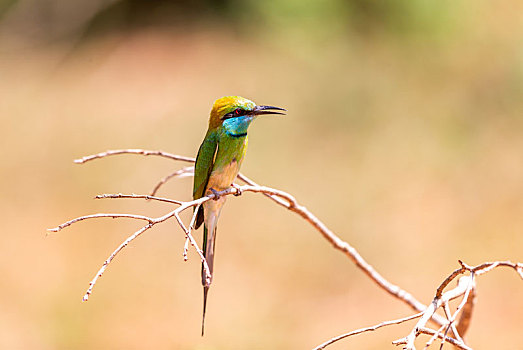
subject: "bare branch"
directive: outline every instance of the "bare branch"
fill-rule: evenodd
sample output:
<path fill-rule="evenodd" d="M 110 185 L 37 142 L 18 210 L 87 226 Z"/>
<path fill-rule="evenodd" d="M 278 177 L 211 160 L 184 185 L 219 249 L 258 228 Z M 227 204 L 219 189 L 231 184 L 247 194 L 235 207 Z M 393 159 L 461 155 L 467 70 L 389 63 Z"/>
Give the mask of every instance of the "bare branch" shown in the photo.
<path fill-rule="evenodd" d="M 514 269 L 523 280 L 523 263 L 513 263 L 509 261 L 497 261 L 495 262 L 487 262 L 479 265 L 475 267 L 471 267 L 467 268 L 472 272 L 473 272 L 477 275 L 480 275 L 490 271 L 491 270 L 498 267 L 509 267 Z"/>
<path fill-rule="evenodd" d="M 97 281 L 102 275 L 105 271 L 109 264 L 121 250 L 127 246 L 130 242 L 152 227 L 154 224 L 150 222 L 149 224 L 143 227 L 130 236 L 115 249 L 111 254 L 104 262 L 102 266 L 94 277 L 89 284 L 89 287 L 86 292 L 82 299 L 84 302 L 88 301 L 89 297 L 92 292 L 92 290 Z"/>
<path fill-rule="evenodd" d="M 424 350 L 428 349 L 431 345 L 438 337 L 442 332 L 445 327 L 445 325 L 442 325 L 429 340 L 426 344 L 424 348 Z"/>
<path fill-rule="evenodd" d="M 170 203 L 177 204 L 181 205 L 183 202 L 177 200 L 167 199 L 169 198 L 156 197 L 152 195 L 144 195 L 130 194 L 130 195 L 119 193 L 117 194 L 104 194 L 98 195 L 94 198 L 97 199 L 106 199 L 111 198 L 109 199 L 126 198 L 135 198 L 160 201 Z"/>
<path fill-rule="evenodd" d="M 457 331 L 454 323 L 458 315 L 465 305 L 471 290 L 474 288 L 475 284 L 474 277 L 475 279 L 474 271 L 469 276 L 465 276 L 461 277 L 458 283 L 458 286 L 463 283 L 463 284 L 467 283 L 466 292 L 465 290 L 464 296 L 462 300 L 458 306 L 455 312 L 448 320 L 448 325 L 444 333 L 441 344 L 440 349 L 442 349 L 445 342 L 445 338 L 448 332 L 452 327 L 455 337 L 463 343 L 463 341 L 461 337 Z"/>
<path fill-rule="evenodd" d="M 520 263 L 514 263 L 507 261 L 487 262 L 474 267 L 468 265 L 461 261 L 458 262 L 462 267 L 454 271 L 444 280 L 436 290 L 436 294 L 432 302 L 426 309 L 423 315 L 411 331 L 408 336 L 393 343 L 405 345 L 404 349 L 411 350 L 415 349 L 414 342 L 417 336 L 422 333 L 434 335 L 426 345 L 430 345 L 436 337 L 442 339 L 440 350 L 446 341 L 463 349 L 468 348 L 465 344 L 462 337 L 465 333 L 469 323 L 473 308 L 475 291 L 475 277 L 499 267 L 508 267 L 513 268 L 519 275 L 523 265 Z M 426 324 L 440 306 L 442 307 L 448 319 L 444 325 L 445 331 L 442 335 L 441 330 L 436 331 L 426 328 Z M 461 297 L 463 297 L 455 312 L 451 315 L 448 305 L 449 300 Z M 458 281 L 458 285 L 450 291 L 443 292 L 450 282 L 460 275 L 465 273 L 470 273 L 470 275 L 461 277 Z M 461 312 L 460 324 L 456 328 L 455 321 Z M 446 336 L 449 330 L 453 330 L 454 338 L 450 338 Z M 460 325 L 462 321 L 464 325 Z"/>
<path fill-rule="evenodd" d="M 187 237 L 184 244 L 183 255 L 183 259 L 184 261 L 188 261 L 188 246 L 190 242 L 188 238 Z"/>
<path fill-rule="evenodd" d="M 443 291 L 448 285 L 451 281 L 459 275 L 465 272 L 466 271 L 465 268 L 462 267 L 462 268 L 456 270 L 451 273 L 440 285 L 437 289 L 435 298 L 441 298 Z"/>
<path fill-rule="evenodd" d="M 153 155 L 162 157 L 177 161 L 182 161 L 191 163 L 195 163 L 195 158 L 177 155 L 158 150 L 130 149 L 122 149 L 118 150 L 111 150 L 87 156 L 74 160 L 75 163 L 80 164 L 93 160 L 103 158 L 108 156 L 126 154 L 144 155 L 145 156 Z M 189 175 L 191 167 L 186 167 L 162 178 L 152 191 L 151 195 L 154 195 L 158 189 L 170 179 L 183 174 Z M 251 180 L 243 174 L 239 173 L 237 178 L 249 185 L 258 186 L 255 182 Z M 286 207 L 288 206 L 282 199 L 270 194 L 264 194 L 279 204 Z M 186 174 L 184 169 L 187 169 Z"/>
<path fill-rule="evenodd" d="M 178 208 L 158 218 L 153 218 L 139 215 L 127 214 L 97 214 L 80 217 L 69 221 L 57 227 L 49 230 L 56 232 L 75 223 L 86 219 L 106 217 L 119 218 L 131 218 L 149 221 L 148 225 L 143 227 L 125 240 L 106 260 L 91 282 L 83 300 L 87 301 L 98 278 L 102 276 L 109 264 L 122 249 L 126 247 L 129 243 L 156 224 L 163 222 L 174 216 L 176 217 L 180 225 L 183 229 L 186 235 L 186 239 L 195 249 L 199 255 L 204 267 L 206 275 L 206 279 L 210 280 L 211 276 L 209 267 L 201 250 L 192 236 L 191 231 L 187 229 L 179 217 L 179 213 L 191 207 L 200 205 L 206 201 L 213 199 L 216 195 L 212 194 L 190 202 L 177 202 L 174 204 L 182 204 Z M 156 199 L 159 197 L 153 197 L 145 195 L 130 195 L 118 194 L 112 195 L 101 195 L 99 198 L 147 198 Z M 231 191 L 228 190 L 217 193 L 220 195 L 231 194 Z"/>
<path fill-rule="evenodd" d="M 53 232 L 57 232 L 77 222 L 89 219 L 98 218 L 129 218 L 148 221 L 151 222 L 151 218 L 141 215 L 128 214 L 124 214 L 114 213 L 115 214 L 107 213 L 100 213 L 78 217 L 74 219 L 68 221 L 54 228 L 48 229 L 48 231 Z"/>
<path fill-rule="evenodd" d="M 446 302 L 460 296 L 461 295 L 466 292 L 468 285 L 465 280 L 461 280 L 457 287 L 452 290 L 445 293 L 440 297 L 436 296 L 429 306 L 425 310 L 423 315 L 409 334 L 406 338 L 406 345 L 403 349 L 410 350 L 415 350 L 414 342 L 421 328 L 425 327 L 426 324 L 435 313 L 438 308 Z"/>
<path fill-rule="evenodd" d="M 194 167 L 192 166 L 188 166 L 190 167 L 185 167 L 174 172 L 168 175 L 163 178 L 157 183 L 149 195 L 154 196 L 160 188 L 162 186 L 168 181 L 173 178 L 185 176 L 193 176 L 194 174 Z"/>
<path fill-rule="evenodd" d="M 148 156 L 158 156 L 168 158 L 174 160 L 194 163 L 195 159 L 191 157 L 180 156 L 158 150 L 150 151 L 152 150 L 134 149 L 121 149 L 119 150 L 110 150 L 96 154 L 91 155 L 87 156 L 74 160 L 75 163 L 80 164 L 93 160 L 103 158 L 108 156 L 126 154 L 134 154 Z"/>
<path fill-rule="evenodd" d="M 462 339 L 461 334 L 457 329 L 455 323 L 450 323 L 451 328 L 455 338 L 459 341 L 460 341 L 464 343 L 463 337 Z M 452 318 L 452 314 L 450 310 L 449 303 L 450 302 L 444 302 L 443 305 L 443 309 L 445 314 L 447 318 L 447 320 L 450 320 Z M 444 328 L 446 326 L 444 325 L 440 328 Z"/>
<path fill-rule="evenodd" d="M 453 338 L 440 334 L 439 333 L 438 338 L 443 339 L 447 342 L 463 350 L 474 350 L 465 344 Z M 437 332 L 429 328 L 424 328 L 426 327 L 419 329 L 419 333 L 430 335 L 433 335 Z"/>
<path fill-rule="evenodd" d="M 449 343 L 463 350 L 473 350 L 473 349 L 462 343 L 453 338 L 447 337 L 445 337 L 445 340 Z M 432 336 L 437 333 L 433 329 L 427 328 L 422 328 L 418 330 L 418 333 L 423 334 L 431 335 Z M 393 342 L 394 345 L 399 345 L 406 344 L 407 342 L 406 338 L 402 338 Z M 437 337 L 441 338 L 444 336 L 440 333 Z"/>
<path fill-rule="evenodd" d="M 407 304 L 414 310 L 420 312 L 425 310 L 426 306 L 417 300 L 409 293 L 402 289 L 398 286 L 391 283 L 384 278 L 368 263 L 363 258 L 354 247 L 342 240 L 337 236 L 323 223 L 303 206 L 299 205 L 293 196 L 285 192 L 258 185 L 253 181 L 240 173 L 237 178 L 248 184 L 249 188 L 241 187 L 243 191 L 248 191 L 262 193 L 270 198 L 278 204 L 298 214 L 320 232 L 324 238 L 332 244 L 332 246 L 341 251 L 355 263 L 358 268 L 359 268 L 379 286 L 391 295 Z M 163 157 L 174 160 L 178 160 L 188 162 L 195 162 L 194 158 L 187 157 L 176 155 L 161 151 L 152 151 L 140 149 L 124 149 L 120 150 L 112 150 L 84 157 L 75 161 L 77 163 L 84 163 L 91 160 L 98 159 L 113 155 L 122 154 L 154 155 Z M 446 321 L 440 316 L 435 314 L 431 317 L 438 325 L 442 325 Z M 181 221 L 177 214 L 174 215 L 182 228 L 187 232 L 188 230 Z"/>
<path fill-rule="evenodd" d="M 284 200 L 276 196 L 269 194 L 264 193 L 264 195 L 271 199 L 278 204 L 283 206 L 287 208 L 288 207 L 288 203 Z M 254 186 L 259 186 L 258 184 L 241 173 L 239 173 L 237 177 L 240 180 L 249 185 Z"/>
<path fill-rule="evenodd" d="M 392 325 L 399 324 L 419 317 L 423 315 L 423 311 L 419 313 L 402 318 L 383 322 L 379 324 L 372 326 L 363 328 L 340 335 L 329 340 L 321 344 L 312 350 L 320 350 L 338 341 L 348 337 L 370 331 L 374 331 L 382 327 Z"/>
<path fill-rule="evenodd" d="M 317 349 L 321 349 L 341 339 L 389 325 L 403 322 L 416 318 L 420 318 L 408 336 L 392 343 L 397 344 L 406 344 L 405 349 L 415 350 L 414 341 L 419 334 L 428 334 L 433 336 L 427 343 L 427 348 L 437 338 L 442 339 L 441 347 L 446 342 L 465 350 L 470 349 L 464 342 L 459 333 L 464 334 L 468 326 L 473 307 L 473 301 L 475 293 L 474 282 L 475 277 L 499 267 L 512 267 L 523 280 L 523 264 L 506 261 L 489 262 L 473 267 L 459 261 L 461 267 L 450 274 L 437 288 L 433 302 L 426 306 L 404 290 L 386 280 L 348 243 L 339 238 L 322 222 L 303 206 L 299 204 L 293 196 L 286 192 L 259 185 L 240 173 L 237 178 L 247 184 L 233 187 L 217 193 L 220 197 L 245 192 L 262 193 L 280 205 L 299 215 L 316 229 L 333 247 L 342 252 L 360 269 L 381 288 L 420 313 L 402 319 L 387 321 L 371 327 L 364 328 L 338 336 L 320 345 Z M 175 176 L 193 175 L 193 167 L 189 166 L 173 172 L 159 181 L 150 195 L 104 194 L 95 198 L 140 198 L 161 201 L 179 205 L 179 207 L 163 216 L 157 218 L 128 214 L 96 214 L 79 217 L 50 230 L 56 232 L 79 221 L 98 217 L 131 218 L 148 221 L 148 224 L 126 239 L 107 259 L 91 282 L 84 299 L 87 300 L 95 283 L 116 255 L 134 239 L 157 224 L 174 217 L 184 232 L 186 237 L 183 256 L 186 261 L 189 243 L 195 248 L 203 264 L 207 281 L 211 278 L 209 268 L 202 252 L 191 235 L 199 206 L 209 200 L 216 198 L 214 194 L 191 201 L 184 202 L 154 196 L 160 187 Z M 194 163 L 194 158 L 181 156 L 161 151 L 152 151 L 140 149 L 122 149 L 108 151 L 88 156 L 75 160 L 76 163 L 84 163 L 92 160 L 120 154 L 155 155 L 173 160 Z M 191 207 L 195 208 L 188 228 L 182 221 L 179 214 Z M 454 314 L 450 313 L 448 302 L 458 297 L 463 297 Z M 460 278 L 457 287 L 445 292 L 444 291 L 455 278 L 466 273 L 471 274 Z M 438 332 L 425 326 L 430 320 L 441 326 Z M 439 307 L 443 307 L 447 320 L 435 313 Z M 455 319 L 461 314 L 459 323 L 456 328 Z M 446 337 L 450 329 L 455 337 Z"/>

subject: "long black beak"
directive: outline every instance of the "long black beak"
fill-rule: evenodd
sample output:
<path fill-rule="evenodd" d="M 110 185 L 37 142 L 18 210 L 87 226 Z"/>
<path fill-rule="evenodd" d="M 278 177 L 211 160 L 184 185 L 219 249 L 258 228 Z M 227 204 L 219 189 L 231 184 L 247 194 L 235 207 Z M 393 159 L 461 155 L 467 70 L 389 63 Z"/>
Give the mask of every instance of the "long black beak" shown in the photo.
<path fill-rule="evenodd" d="M 273 114 L 285 115 L 285 113 L 274 111 L 275 110 L 282 111 L 286 111 L 285 109 L 277 107 L 271 106 L 256 106 L 252 112 L 253 115 Z"/>

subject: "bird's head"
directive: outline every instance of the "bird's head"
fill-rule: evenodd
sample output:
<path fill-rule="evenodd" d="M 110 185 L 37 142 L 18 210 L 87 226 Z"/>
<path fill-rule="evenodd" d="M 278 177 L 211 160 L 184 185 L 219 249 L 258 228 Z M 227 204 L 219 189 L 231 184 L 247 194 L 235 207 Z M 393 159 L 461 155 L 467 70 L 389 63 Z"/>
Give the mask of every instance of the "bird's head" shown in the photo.
<path fill-rule="evenodd" d="M 285 109 L 271 106 L 258 106 L 252 101 L 239 96 L 226 96 L 216 100 L 211 111 L 209 122 L 209 128 L 213 129 L 223 125 L 227 132 L 234 134 L 242 134 L 247 132 L 247 128 L 254 119 L 257 116 L 265 114 L 285 114 L 277 111 L 285 111 Z"/>

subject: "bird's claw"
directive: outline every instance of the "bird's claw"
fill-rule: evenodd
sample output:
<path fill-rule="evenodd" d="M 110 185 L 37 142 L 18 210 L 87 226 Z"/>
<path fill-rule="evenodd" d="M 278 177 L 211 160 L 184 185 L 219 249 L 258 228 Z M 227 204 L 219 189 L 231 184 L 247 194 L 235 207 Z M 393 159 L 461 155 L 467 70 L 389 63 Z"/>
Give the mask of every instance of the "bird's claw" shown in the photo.
<path fill-rule="evenodd" d="M 211 191 L 214 196 L 213 200 L 217 201 L 221 196 L 214 188 L 209 188 L 210 192 Z"/>
<path fill-rule="evenodd" d="M 237 185 L 233 183 L 232 185 L 231 183 L 231 187 L 235 188 L 236 190 L 236 192 L 232 195 L 237 196 L 241 196 L 243 193 L 243 191 L 240 186 Z"/>

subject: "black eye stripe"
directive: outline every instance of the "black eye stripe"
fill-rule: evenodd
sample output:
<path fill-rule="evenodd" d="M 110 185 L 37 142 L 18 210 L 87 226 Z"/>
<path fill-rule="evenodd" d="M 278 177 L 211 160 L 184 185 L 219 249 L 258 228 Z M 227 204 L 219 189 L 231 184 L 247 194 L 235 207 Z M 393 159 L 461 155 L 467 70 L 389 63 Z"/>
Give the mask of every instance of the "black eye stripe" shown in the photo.
<path fill-rule="evenodd" d="M 226 114 L 221 118 L 223 120 L 236 117 L 242 116 L 248 113 L 249 112 L 240 108 L 238 108 L 233 111 Z"/>

